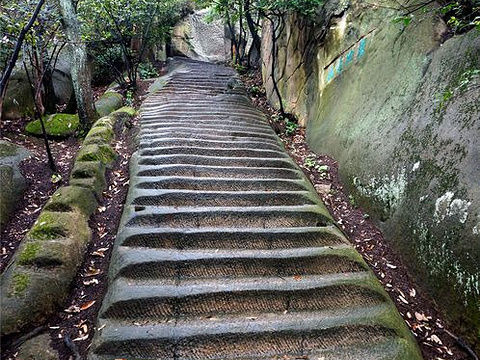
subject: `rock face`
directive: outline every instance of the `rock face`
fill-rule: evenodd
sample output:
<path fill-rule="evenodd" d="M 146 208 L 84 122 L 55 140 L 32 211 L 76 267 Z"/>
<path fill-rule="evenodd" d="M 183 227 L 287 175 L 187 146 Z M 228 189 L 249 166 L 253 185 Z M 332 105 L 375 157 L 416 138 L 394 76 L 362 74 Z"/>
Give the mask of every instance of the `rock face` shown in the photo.
<path fill-rule="evenodd" d="M 22 66 L 17 66 L 12 75 L 9 83 L 5 100 L 3 106 L 3 117 L 6 119 L 18 119 L 24 116 L 29 116 L 34 114 L 34 104 L 27 76 Z M 68 104 L 73 91 L 70 73 L 70 61 L 68 55 L 63 50 L 59 57 L 52 75 L 56 101 L 59 104 Z"/>
<path fill-rule="evenodd" d="M 214 62 L 225 62 L 229 53 L 229 48 L 226 44 L 224 24 L 220 21 L 214 21 L 209 24 L 206 20 L 208 10 L 201 10 L 189 15 L 174 27 L 172 37 L 172 50 L 175 55 L 180 55 L 199 60 Z"/>
<path fill-rule="evenodd" d="M 319 17 L 319 25 L 314 28 L 303 19 L 290 17 L 285 30 L 280 37 L 276 77 L 288 110 L 298 115 L 306 126 L 308 142 L 314 150 L 332 155 L 339 161 L 342 178 L 361 205 L 368 209 L 384 230 L 385 236 L 402 256 L 421 285 L 428 291 L 448 317 L 475 343 L 478 339 L 480 320 L 479 280 L 480 268 L 480 152 L 480 76 L 480 33 L 473 31 L 441 42 L 446 29 L 444 23 L 430 14 L 419 16 L 407 27 L 391 22 L 398 13 L 394 10 L 372 7 L 360 1 L 330 1 Z M 278 104 L 269 78 L 271 39 L 270 28 L 265 25 L 263 30 L 264 54 L 264 77 L 270 102 Z M 322 45 L 315 42 L 324 29 L 329 29 Z"/>
<path fill-rule="evenodd" d="M 26 183 L 25 178 L 20 174 L 19 165 L 21 161 L 27 158 L 31 155 L 25 148 L 3 140 L 0 143 L 0 226 L 5 225 L 10 215 L 11 214 L 26 188 Z"/>

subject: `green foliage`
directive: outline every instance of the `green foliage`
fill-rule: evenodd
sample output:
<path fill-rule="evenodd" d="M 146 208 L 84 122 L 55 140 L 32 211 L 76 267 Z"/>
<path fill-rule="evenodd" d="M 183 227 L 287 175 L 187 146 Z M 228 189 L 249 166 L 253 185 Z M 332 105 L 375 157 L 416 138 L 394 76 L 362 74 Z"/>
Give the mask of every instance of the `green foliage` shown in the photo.
<path fill-rule="evenodd" d="M 305 16 L 310 17 L 314 16 L 319 6 L 323 4 L 323 0 L 258 0 L 257 5 L 258 9 L 267 14 L 283 15 L 288 12 L 293 12 Z"/>
<path fill-rule="evenodd" d="M 289 136 L 294 134 L 298 127 L 298 124 L 292 120 L 286 119 L 285 122 L 285 134 Z"/>
<path fill-rule="evenodd" d="M 147 79 L 151 78 L 159 76 L 158 75 L 158 73 L 156 69 L 153 65 L 152 63 L 148 62 L 147 63 L 143 63 L 139 64 L 138 71 L 139 74 L 141 79 Z"/>
<path fill-rule="evenodd" d="M 150 0 L 81 0 L 78 5 L 78 15 L 82 25 L 83 39 L 89 43 L 89 52 L 98 63 L 109 69 L 113 73 L 118 84 L 125 88 L 136 88 L 137 71 L 146 52 L 154 44 L 164 41 L 170 33 L 172 27 L 180 17 L 186 6 L 185 0 L 166 0 L 162 1 Z M 107 49 L 115 48 L 115 52 L 107 53 Z M 120 50 L 121 57 L 117 56 Z"/>

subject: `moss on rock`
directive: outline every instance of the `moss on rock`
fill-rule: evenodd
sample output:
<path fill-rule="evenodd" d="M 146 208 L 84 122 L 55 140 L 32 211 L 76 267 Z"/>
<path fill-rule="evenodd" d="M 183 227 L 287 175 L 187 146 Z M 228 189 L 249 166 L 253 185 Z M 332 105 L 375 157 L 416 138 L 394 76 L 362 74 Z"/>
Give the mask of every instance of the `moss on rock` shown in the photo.
<path fill-rule="evenodd" d="M 12 277 L 12 281 L 9 294 L 10 297 L 21 297 L 23 296 L 31 281 L 31 279 L 29 275 L 24 273 L 15 273 Z"/>
<path fill-rule="evenodd" d="M 79 152 L 77 156 L 77 161 L 99 161 L 106 165 L 107 165 L 114 161 L 116 157 L 116 154 L 110 146 L 108 145 L 89 144 L 82 147 Z"/>
<path fill-rule="evenodd" d="M 106 165 L 100 161 L 76 161 L 74 165 L 71 176 L 70 181 L 70 185 L 77 186 L 89 189 L 94 192 L 98 196 L 100 196 L 106 184 L 105 175 Z"/>
<path fill-rule="evenodd" d="M 19 254 L 17 260 L 20 265 L 27 265 L 32 263 L 41 247 L 41 244 L 37 242 L 28 242 L 23 245 L 23 248 L 19 250 Z"/>
<path fill-rule="evenodd" d="M 114 133 L 112 128 L 108 126 L 94 126 L 89 132 L 83 143 L 83 146 L 93 144 L 98 144 L 107 143 L 111 142 L 114 137 Z"/>
<path fill-rule="evenodd" d="M 56 191 L 46 205 L 45 210 L 56 212 L 68 212 L 77 209 L 85 215 L 89 216 L 94 213 L 97 206 L 97 202 L 91 190 L 89 190 L 82 187 L 74 186 L 67 186 L 61 188 Z"/>
<path fill-rule="evenodd" d="M 74 114 L 54 114 L 44 118 L 44 123 L 46 132 L 49 137 L 56 138 L 65 138 L 74 135 L 79 125 L 79 119 L 78 115 Z M 28 123 L 25 128 L 26 132 L 32 135 L 37 136 L 43 136 L 40 120 L 35 120 Z"/>
<path fill-rule="evenodd" d="M 31 229 L 27 234 L 27 238 L 35 240 L 49 240 L 59 238 L 66 237 L 75 233 L 77 225 L 80 221 L 85 221 L 85 216 L 78 211 L 66 212 L 54 212 L 46 210 L 41 213 Z"/>
<path fill-rule="evenodd" d="M 123 99 L 122 95 L 112 91 L 107 91 L 99 98 L 95 104 L 97 112 L 100 117 L 103 117 L 108 115 L 121 107 L 123 103 Z"/>

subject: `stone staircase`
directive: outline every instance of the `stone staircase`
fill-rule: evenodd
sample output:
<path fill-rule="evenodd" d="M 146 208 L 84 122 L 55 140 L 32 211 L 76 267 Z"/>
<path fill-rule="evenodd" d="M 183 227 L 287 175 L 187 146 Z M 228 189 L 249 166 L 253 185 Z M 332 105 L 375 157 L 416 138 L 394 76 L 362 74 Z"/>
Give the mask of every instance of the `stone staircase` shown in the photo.
<path fill-rule="evenodd" d="M 166 86 L 145 101 L 142 110 L 139 150 L 132 158 L 130 191 L 110 266 L 108 291 L 99 315 L 97 333 L 89 356 L 90 360 L 111 359 L 319 359 L 406 360 L 422 359 L 417 346 L 390 299 L 362 259 L 335 225 L 328 212 L 301 171 L 289 157 L 261 112 L 254 108 L 232 70 L 222 66 L 186 60 L 174 60 L 175 67 Z"/>

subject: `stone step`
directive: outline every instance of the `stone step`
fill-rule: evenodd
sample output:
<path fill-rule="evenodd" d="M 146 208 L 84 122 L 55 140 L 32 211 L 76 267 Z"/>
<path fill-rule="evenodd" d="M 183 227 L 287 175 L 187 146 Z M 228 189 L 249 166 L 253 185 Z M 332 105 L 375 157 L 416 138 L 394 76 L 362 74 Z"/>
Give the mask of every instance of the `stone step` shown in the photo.
<path fill-rule="evenodd" d="M 242 192 L 238 191 L 228 192 L 210 191 L 212 192 L 185 190 L 180 191 L 176 190 L 164 191 L 166 190 L 157 191 L 149 189 L 136 189 L 131 193 L 129 202 L 133 205 L 166 207 L 170 206 L 177 207 L 194 207 L 223 206 L 221 207 L 280 206 L 313 205 L 319 202 L 307 191 L 301 192 L 257 192 L 253 191 L 247 192 Z"/>
<path fill-rule="evenodd" d="M 181 134 L 202 135 L 206 133 L 210 135 L 220 136 L 237 137 L 262 138 L 276 140 L 275 133 L 271 130 L 245 127 L 241 130 L 233 129 L 227 129 L 217 128 L 214 126 L 203 128 L 199 128 L 194 126 L 190 127 L 183 125 L 179 125 L 175 126 L 172 126 L 168 128 L 161 127 L 157 128 L 150 128 L 142 129 L 138 134 L 146 139 L 161 136 L 165 134 L 173 134 L 177 135 Z"/>
<path fill-rule="evenodd" d="M 298 170 L 285 168 L 265 167 L 260 168 L 256 167 L 235 167 L 213 166 L 206 166 L 182 164 L 180 165 L 164 165 L 160 166 L 144 165 L 136 165 L 137 172 L 131 172 L 139 177 L 172 176 L 207 178 L 211 178 L 220 177 L 234 179 L 245 179 L 249 178 L 268 179 L 274 180 L 279 179 L 291 179 L 293 180 L 302 179 L 303 174 Z"/>
<path fill-rule="evenodd" d="M 142 131 L 156 130 L 173 128 L 177 129 L 179 128 L 198 129 L 207 131 L 213 128 L 220 130 L 245 130 L 272 133 L 272 129 L 268 125 L 254 124 L 242 121 L 217 121 L 213 120 L 207 121 L 196 121 L 193 123 L 189 120 L 169 120 L 167 121 L 146 123 L 145 121 L 142 125 Z"/>
<path fill-rule="evenodd" d="M 164 132 L 160 133 L 145 135 L 142 137 L 144 141 L 154 141 L 169 138 L 183 139 L 202 140 L 232 141 L 238 142 L 253 141 L 258 141 L 260 140 L 272 144 L 278 144 L 277 139 L 272 135 L 263 135 L 250 132 L 223 132 L 218 131 L 212 134 L 203 132 L 193 132 L 188 131 L 182 132 L 165 130 Z"/>
<path fill-rule="evenodd" d="M 100 355 L 117 356 L 150 359 L 228 359 L 249 358 L 258 359 L 267 357 L 300 356 L 328 350 L 334 351 L 342 347 L 351 347 L 375 343 L 395 343 L 398 333 L 382 321 L 388 312 L 385 306 L 374 306 L 357 309 L 350 309 L 334 312 L 305 312 L 281 314 L 273 313 L 255 317 L 246 316 L 242 319 L 223 317 L 211 319 L 200 319 L 195 321 L 181 320 L 158 324 L 144 323 L 140 321 L 136 323 L 109 320 L 99 322 L 100 327 L 106 324 L 102 331 L 104 342 L 97 347 L 96 353 Z M 390 349 L 390 359 L 411 359 L 407 357 L 401 357 Z M 399 351 L 398 347 L 392 346 L 395 350 Z"/>
<path fill-rule="evenodd" d="M 182 318 L 227 316 L 240 318 L 261 316 L 265 313 L 280 315 L 284 313 L 348 310 L 390 303 L 383 292 L 376 291 L 371 287 L 357 283 L 369 277 L 364 273 L 358 272 L 349 274 L 319 276 L 315 275 L 293 276 L 285 275 L 253 277 L 245 279 L 207 278 L 209 281 L 173 279 L 164 283 L 145 280 L 117 278 L 110 286 L 112 290 L 104 303 L 99 317 L 105 319 L 130 320 L 161 322 Z"/>
<path fill-rule="evenodd" d="M 260 150 L 284 151 L 283 146 L 279 143 L 267 143 L 258 139 L 247 140 L 243 141 L 230 141 L 210 139 L 197 139 L 175 138 L 174 135 L 171 137 L 154 140 L 140 140 L 139 147 L 141 149 L 161 147 L 200 147 L 205 148 L 240 149 L 250 149 L 252 148 Z M 237 140 L 243 140 L 242 138 Z"/>
<path fill-rule="evenodd" d="M 260 250 L 279 249 L 313 248 L 329 246 L 333 247 L 343 245 L 348 243 L 340 231 L 333 224 L 323 227 L 316 227 L 310 228 L 306 227 L 265 229 L 261 228 L 228 228 L 224 226 L 216 228 L 186 228 L 178 229 L 154 227 L 132 228 L 122 228 L 117 237 L 117 245 L 122 246 L 173 249 L 207 249 L 211 250 L 230 249 L 256 249 Z"/>
<path fill-rule="evenodd" d="M 139 165 L 171 165 L 175 164 L 196 165 L 212 166 L 233 167 L 253 167 L 257 168 L 261 167 L 274 168 L 297 169 L 296 165 L 289 158 L 274 158 L 242 157 L 223 157 L 199 155 L 158 155 L 146 156 L 139 153 Z"/>
<path fill-rule="evenodd" d="M 216 191 L 303 191 L 307 190 L 305 181 L 299 180 L 275 180 L 253 179 L 241 179 L 235 180 L 223 178 L 168 177 L 161 179 L 157 177 L 143 177 L 136 183 L 135 187 L 139 189 L 147 189 L 166 190 L 170 189 L 183 190 Z"/>
<path fill-rule="evenodd" d="M 368 271 L 368 268 L 355 251 L 350 247 L 343 244 L 325 247 L 319 247 L 265 250 L 251 249 L 239 249 L 235 250 L 217 249 L 213 252 L 209 250 L 183 250 L 143 248 L 128 246 L 119 246 L 112 258 L 110 268 L 110 279 L 114 280 L 118 277 L 130 279 L 166 279 L 172 281 L 218 278 L 232 278 L 257 277 L 261 276 L 285 278 L 291 276 L 319 275 Z M 297 278 L 297 282 L 306 280 L 303 278 Z"/>
<path fill-rule="evenodd" d="M 227 207 L 209 207 L 187 208 L 160 208 L 153 206 L 131 206 L 126 209 L 130 209 L 131 213 L 125 224 L 126 227 L 150 227 L 154 226 L 172 228 L 185 228 L 220 227 L 224 226 L 238 228 L 244 227 L 255 228 L 296 227 L 306 227 L 325 226 L 333 221 L 330 216 L 325 210 L 318 206 L 312 205 L 305 205 L 303 206 L 278 206 L 237 208 Z"/>
<path fill-rule="evenodd" d="M 228 158 L 234 158 L 238 157 L 245 158 L 259 158 L 282 159 L 288 158 L 284 151 L 260 150 L 252 148 L 226 148 L 198 147 L 165 147 L 151 146 L 151 147 L 140 151 L 139 156 L 170 155 L 188 155 L 207 156 L 211 156 L 219 158 L 223 157 Z"/>

